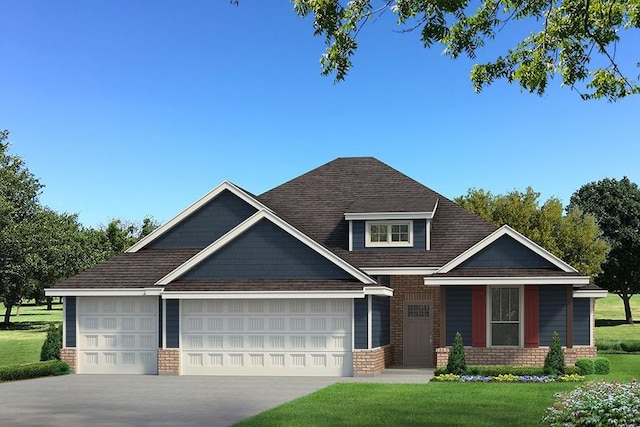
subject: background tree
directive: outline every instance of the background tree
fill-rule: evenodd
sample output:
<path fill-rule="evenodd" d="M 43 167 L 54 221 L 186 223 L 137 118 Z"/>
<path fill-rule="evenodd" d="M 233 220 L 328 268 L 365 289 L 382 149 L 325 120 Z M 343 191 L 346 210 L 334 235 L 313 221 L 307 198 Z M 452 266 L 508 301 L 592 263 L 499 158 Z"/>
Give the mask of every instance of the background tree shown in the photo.
<path fill-rule="evenodd" d="M 630 297 L 640 292 L 640 189 L 626 177 L 620 180 L 612 179 L 606 179 L 584 185 L 571 196 L 570 207 L 577 207 L 595 216 L 606 240 L 612 248 L 603 266 L 603 273 L 596 278 L 596 284 L 618 295 L 624 303 L 626 322 L 633 324 L 633 318 L 630 305 Z"/>
<path fill-rule="evenodd" d="M 608 247 L 602 237 L 594 216 L 583 213 L 578 207 L 570 207 L 564 216 L 563 207 L 559 199 L 551 198 L 541 205 L 539 201 L 540 195 L 529 186 L 524 193 L 513 191 L 503 195 L 494 195 L 481 189 L 470 189 L 466 195 L 454 199 L 457 203 L 498 226 L 508 225 L 571 265 L 585 275 L 594 276 L 601 272 L 601 264 L 604 262 Z"/>
<path fill-rule="evenodd" d="M 495 38 L 514 45 L 499 54 L 492 61 L 472 66 L 471 77 L 473 87 L 477 91 L 499 79 L 517 83 L 523 90 L 543 95 L 550 79 L 557 75 L 561 77 L 562 85 L 576 89 L 583 99 L 604 98 L 613 101 L 640 92 L 636 67 L 640 67 L 637 49 L 633 41 L 626 46 L 620 44 L 622 34 L 628 34 L 630 38 L 640 26 L 640 4 L 638 0 L 551 0 L 546 2 L 531 0 L 515 1 L 483 0 L 472 2 L 465 0 L 437 0 L 433 1 L 409 0 L 377 1 L 369 0 L 342 1 L 336 0 L 293 0 L 295 12 L 302 17 L 313 15 L 314 35 L 325 37 L 326 50 L 321 59 L 323 75 L 335 73 L 336 81 L 343 80 L 352 66 L 351 59 L 358 46 L 356 39 L 366 23 L 386 13 L 394 13 L 403 32 L 419 30 L 423 44 L 428 48 L 438 43 L 444 46 L 444 53 L 454 59 L 464 54 L 473 59 L 486 42 Z M 623 47 L 628 48 L 636 58 L 628 63 L 621 62 Z M 513 29 L 525 36 L 515 36 Z"/>

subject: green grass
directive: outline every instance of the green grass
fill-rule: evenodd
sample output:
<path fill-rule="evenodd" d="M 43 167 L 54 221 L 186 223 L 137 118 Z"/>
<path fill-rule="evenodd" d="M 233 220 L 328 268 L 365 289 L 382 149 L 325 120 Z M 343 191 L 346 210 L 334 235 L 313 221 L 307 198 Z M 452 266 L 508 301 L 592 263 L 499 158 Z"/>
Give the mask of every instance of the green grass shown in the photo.
<path fill-rule="evenodd" d="M 0 366 L 36 362 L 40 360 L 40 352 L 45 339 L 49 323 L 53 323 L 60 324 L 62 320 L 62 305 L 56 303 L 51 311 L 46 310 L 46 306 L 37 306 L 30 304 L 25 304 L 20 307 L 20 315 L 17 315 L 17 311 L 14 306 L 11 317 L 11 325 L 9 329 L 0 329 Z M 0 304 L 0 313 L 4 314 L 5 309 L 4 305 Z"/>
<path fill-rule="evenodd" d="M 385 384 L 339 383 L 255 416 L 236 424 L 237 427 L 268 426 L 363 426 L 517 426 L 527 426 L 538 425 L 547 407 L 553 405 L 555 392 L 571 390 L 576 387 L 575 383 L 522 384 L 518 383 L 443 383 L 431 382 L 427 384 Z M 640 377 L 640 355 L 607 355 L 612 364 L 612 373 L 605 375 L 590 375 L 587 379 L 592 382 L 602 379 L 625 381 Z"/>
<path fill-rule="evenodd" d="M 595 333 L 595 340 L 640 340 L 640 322 L 636 322 L 632 325 L 626 323 L 625 320 L 623 303 L 621 298 L 614 294 L 610 294 L 605 298 L 596 300 L 595 311 L 596 324 Z M 631 307 L 632 313 L 636 317 L 640 318 L 640 295 L 634 295 L 631 299 Z"/>

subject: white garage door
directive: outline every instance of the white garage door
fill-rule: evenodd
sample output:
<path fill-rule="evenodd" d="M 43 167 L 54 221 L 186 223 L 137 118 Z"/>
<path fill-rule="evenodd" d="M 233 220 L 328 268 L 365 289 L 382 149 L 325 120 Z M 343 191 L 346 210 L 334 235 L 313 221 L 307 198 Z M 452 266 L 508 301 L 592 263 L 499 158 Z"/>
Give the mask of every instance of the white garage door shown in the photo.
<path fill-rule="evenodd" d="M 78 297 L 78 373 L 135 374 L 157 374 L 158 322 L 158 297 Z"/>
<path fill-rule="evenodd" d="M 266 375 L 289 376 L 352 376 L 351 328 L 352 301 L 343 299 L 323 300 L 292 299 L 288 300 L 183 300 L 181 307 L 181 323 L 182 373 L 198 375 Z"/>

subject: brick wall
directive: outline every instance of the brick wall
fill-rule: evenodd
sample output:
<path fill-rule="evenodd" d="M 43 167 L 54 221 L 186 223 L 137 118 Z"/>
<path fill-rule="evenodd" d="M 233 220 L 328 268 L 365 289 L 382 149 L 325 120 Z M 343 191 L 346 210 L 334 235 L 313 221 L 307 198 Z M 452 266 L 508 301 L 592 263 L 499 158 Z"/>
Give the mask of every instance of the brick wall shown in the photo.
<path fill-rule="evenodd" d="M 180 375 L 180 349 L 158 349 L 158 375 Z"/>
<path fill-rule="evenodd" d="M 392 364 L 397 365 L 403 365 L 403 307 L 405 301 L 432 301 L 433 335 L 433 363 L 435 366 L 436 358 L 436 354 L 435 349 L 440 346 L 440 289 L 437 287 L 426 287 L 424 284 L 424 276 L 391 276 L 391 286 L 395 292 L 391 300 L 391 342 L 393 350 L 393 357 Z"/>
<path fill-rule="evenodd" d="M 69 365 L 73 373 L 77 372 L 77 348 L 62 348 L 60 352 L 61 360 Z"/>
<path fill-rule="evenodd" d="M 466 359 L 468 365 L 482 366 L 493 365 L 524 366 L 543 366 L 545 358 L 550 347 L 529 348 L 477 348 L 465 347 Z M 577 359 L 585 357 L 591 358 L 596 357 L 596 348 L 589 346 L 579 346 L 581 347 L 563 348 L 565 355 L 565 365 L 574 365 Z M 443 367 L 447 365 L 449 350 L 448 346 L 447 348 L 437 348 L 437 367 Z"/>
<path fill-rule="evenodd" d="M 390 345 L 368 350 L 354 350 L 353 355 L 353 372 L 354 376 L 373 375 L 377 374 L 381 372 L 392 363 L 392 347 Z"/>

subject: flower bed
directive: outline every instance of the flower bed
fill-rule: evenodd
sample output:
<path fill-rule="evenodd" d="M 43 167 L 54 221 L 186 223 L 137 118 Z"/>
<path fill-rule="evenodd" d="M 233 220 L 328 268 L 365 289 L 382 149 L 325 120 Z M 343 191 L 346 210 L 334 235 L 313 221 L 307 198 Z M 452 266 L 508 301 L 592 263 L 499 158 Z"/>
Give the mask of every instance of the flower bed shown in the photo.
<path fill-rule="evenodd" d="M 561 382 L 579 382 L 584 381 L 584 376 L 576 374 L 564 375 L 540 375 L 524 375 L 520 376 L 511 374 L 504 374 L 496 376 L 469 375 L 441 374 L 433 377 L 433 381 L 446 382 L 506 382 L 513 383 L 517 382 L 522 383 L 538 383 Z"/>

